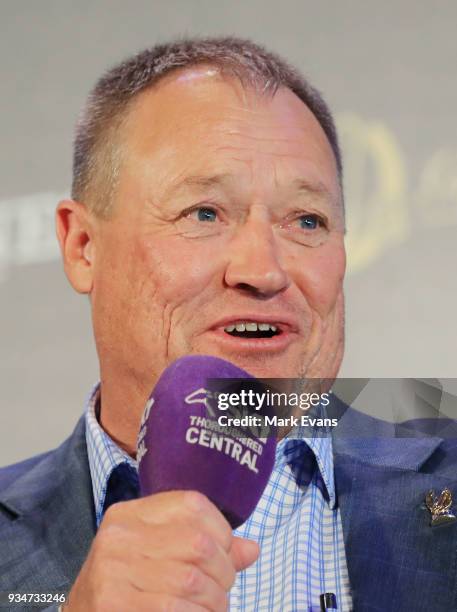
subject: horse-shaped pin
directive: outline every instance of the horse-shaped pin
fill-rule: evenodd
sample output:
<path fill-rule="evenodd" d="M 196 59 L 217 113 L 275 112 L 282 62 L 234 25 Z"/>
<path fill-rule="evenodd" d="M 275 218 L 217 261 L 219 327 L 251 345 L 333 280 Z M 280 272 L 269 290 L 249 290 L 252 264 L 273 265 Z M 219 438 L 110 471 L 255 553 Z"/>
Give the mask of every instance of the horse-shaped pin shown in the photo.
<path fill-rule="evenodd" d="M 430 490 L 427 494 L 425 500 L 426 505 L 431 514 L 431 526 L 437 526 L 456 521 L 456 516 L 450 511 L 453 501 L 451 491 L 446 487 L 437 498 L 434 490 Z"/>

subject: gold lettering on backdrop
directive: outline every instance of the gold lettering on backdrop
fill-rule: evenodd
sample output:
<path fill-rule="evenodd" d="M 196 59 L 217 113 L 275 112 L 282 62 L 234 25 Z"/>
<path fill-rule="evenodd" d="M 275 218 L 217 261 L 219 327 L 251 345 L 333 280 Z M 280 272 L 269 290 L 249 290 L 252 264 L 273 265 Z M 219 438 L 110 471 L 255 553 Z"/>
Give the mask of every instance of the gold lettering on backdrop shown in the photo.
<path fill-rule="evenodd" d="M 408 184 L 409 175 L 407 164 L 397 137 L 385 124 L 375 120 L 370 121 L 352 113 L 343 113 L 336 118 L 343 153 L 345 201 L 347 214 L 347 232 L 346 243 L 348 254 L 348 272 L 353 273 L 367 267 L 378 258 L 390 247 L 402 243 L 414 233 L 457 226 L 457 148 L 443 147 L 432 153 L 426 161 L 415 185 Z"/>
<path fill-rule="evenodd" d="M 389 246 L 403 241 L 409 233 L 408 212 L 406 206 L 406 177 L 405 162 L 397 140 L 392 132 L 383 124 L 377 121 L 367 121 L 353 114 L 339 115 L 338 125 L 343 153 L 345 198 L 347 214 L 347 233 L 346 244 L 348 252 L 348 268 L 351 273 L 365 267 L 378 257 Z"/>

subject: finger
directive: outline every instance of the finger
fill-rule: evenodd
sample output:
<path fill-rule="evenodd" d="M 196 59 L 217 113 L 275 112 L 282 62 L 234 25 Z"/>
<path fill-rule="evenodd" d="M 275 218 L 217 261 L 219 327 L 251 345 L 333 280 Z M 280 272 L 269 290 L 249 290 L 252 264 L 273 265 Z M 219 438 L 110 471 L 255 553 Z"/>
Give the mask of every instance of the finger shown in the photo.
<path fill-rule="evenodd" d="M 230 550 L 232 537 L 232 530 L 229 524 L 222 514 L 206 496 L 196 491 L 174 491 L 172 492 L 160 493 L 119 505 L 124 506 L 123 511 L 135 512 L 140 519 L 149 524 L 162 525 L 168 523 L 176 525 L 177 530 L 184 522 L 195 526 L 201 525 L 220 545 L 225 550 Z"/>
<path fill-rule="evenodd" d="M 211 578 L 227 592 L 235 582 L 236 572 L 231 557 L 208 533 L 190 528 L 186 525 L 178 534 L 173 526 L 165 526 L 152 530 L 159 532 L 156 538 L 152 532 L 149 546 L 145 554 L 152 559 L 160 559 L 167 558 L 196 565 L 205 574 Z"/>
<path fill-rule="evenodd" d="M 171 610 L 174 612 L 208 612 L 208 608 L 200 605 L 172 595 L 161 593 L 148 593 L 139 590 L 133 587 L 129 591 L 128 597 L 122 602 L 117 601 L 110 607 L 105 607 L 112 612 L 124 612 L 127 610 L 135 610 L 135 612 L 168 612 Z"/>
<path fill-rule="evenodd" d="M 230 551 L 232 562 L 236 571 L 240 571 L 252 565 L 258 558 L 260 551 L 258 544 L 256 542 L 242 538 L 237 537 L 233 537 L 231 550 Z"/>
<path fill-rule="evenodd" d="M 209 610 L 225 610 L 227 606 L 227 593 L 217 582 L 205 574 L 196 566 L 189 564 L 166 561 L 159 562 L 155 560 L 135 567 L 130 566 L 127 570 L 126 578 L 134 589 L 153 595 L 169 595 L 203 607 Z"/>

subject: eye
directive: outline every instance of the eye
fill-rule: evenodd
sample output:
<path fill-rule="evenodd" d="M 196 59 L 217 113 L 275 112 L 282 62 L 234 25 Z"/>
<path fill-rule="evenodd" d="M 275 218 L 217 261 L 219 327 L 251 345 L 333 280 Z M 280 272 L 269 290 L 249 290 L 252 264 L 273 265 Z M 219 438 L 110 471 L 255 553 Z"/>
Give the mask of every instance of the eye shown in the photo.
<path fill-rule="evenodd" d="M 318 216 L 314 214 L 307 214 L 299 217 L 300 227 L 307 230 L 314 230 L 318 228 L 322 222 Z"/>
<path fill-rule="evenodd" d="M 280 229 L 286 237 L 295 242 L 302 245 L 312 247 L 317 247 L 325 242 L 329 234 L 329 224 L 327 219 L 319 214 L 300 211 L 296 211 L 288 216 L 280 225 Z"/>
<path fill-rule="evenodd" d="M 174 222 L 176 228 L 180 234 L 188 238 L 207 238 L 219 235 L 226 230 L 228 225 L 226 216 L 220 206 L 205 201 L 204 203 L 195 205 L 182 211 Z"/>
<path fill-rule="evenodd" d="M 207 222 L 214 223 L 217 218 L 217 212 L 212 207 L 201 206 L 196 208 L 189 212 L 188 216 L 202 222 Z"/>

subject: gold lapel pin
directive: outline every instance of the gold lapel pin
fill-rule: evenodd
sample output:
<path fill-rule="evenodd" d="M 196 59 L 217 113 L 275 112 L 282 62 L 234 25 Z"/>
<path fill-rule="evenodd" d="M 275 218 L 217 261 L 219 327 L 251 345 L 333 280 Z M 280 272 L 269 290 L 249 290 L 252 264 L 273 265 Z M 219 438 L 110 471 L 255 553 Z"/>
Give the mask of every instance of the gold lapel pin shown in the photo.
<path fill-rule="evenodd" d="M 425 500 L 426 505 L 431 514 L 431 526 L 436 526 L 452 522 L 456 520 L 456 516 L 450 511 L 453 501 L 451 491 L 446 487 L 437 498 L 434 490 L 430 490 L 427 494 Z"/>

